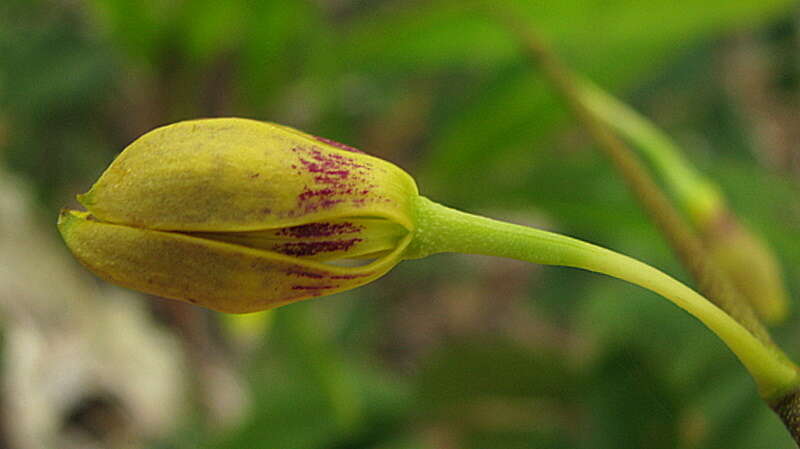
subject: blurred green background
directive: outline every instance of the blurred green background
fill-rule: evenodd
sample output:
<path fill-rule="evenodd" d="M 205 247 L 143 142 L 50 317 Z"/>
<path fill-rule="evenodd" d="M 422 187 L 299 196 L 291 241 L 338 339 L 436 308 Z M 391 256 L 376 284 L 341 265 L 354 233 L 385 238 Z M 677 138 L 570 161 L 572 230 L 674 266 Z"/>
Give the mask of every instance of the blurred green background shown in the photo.
<path fill-rule="evenodd" d="M 57 236 L 55 222 L 59 207 L 74 205 L 114 156 L 136 137 L 157 126 L 184 119 L 212 116 L 242 116 L 278 122 L 350 144 L 397 163 L 415 176 L 423 194 L 451 206 L 569 234 L 622 251 L 687 281 L 687 276 L 610 167 L 503 29 L 456 0 L 1 0 L 0 5 L 0 309 L 2 340 L 0 407 L 0 447 L 27 448 L 513 449 L 518 448 L 793 448 L 778 418 L 758 399 L 753 383 L 731 353 L 695 320 L 654 295 L 621 282 L 575 270 L 547 268 L 491 258 L 443 255 L 400 265 L 382 280 L 357 290 L 253 316 L 235 318 L 114 288 L 94 278 L 71 258 Z M 734 209 L 775 247 L 794 298 L 800 289 L 800 7 L 788 0 L 546 1 L 509 1 L 572 66 L 636 106 L 679 141 L 690 159 L 724 187 Z M 774 336 L 797 361 L 800 357 L 800 319 L 796 313 Z"/>

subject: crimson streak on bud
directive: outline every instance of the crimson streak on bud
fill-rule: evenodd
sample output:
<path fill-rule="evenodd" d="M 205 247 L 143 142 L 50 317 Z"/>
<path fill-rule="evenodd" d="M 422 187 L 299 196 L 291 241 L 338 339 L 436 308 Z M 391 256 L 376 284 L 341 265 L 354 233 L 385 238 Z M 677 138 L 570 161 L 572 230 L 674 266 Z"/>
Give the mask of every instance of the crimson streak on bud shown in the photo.
<path fill-rule="evenodd" d="M 216 310 L 231 312 L 253 312 L 316 296 L 354 288 L 381 276 L 399 262 L 414 232 L 413 202 L 419 196 L 413 179 L 400 168 L 348 146 L 279 125 L 243 119 L 227 118 L 181 122 L 153 130 L 135 141 L 122 152 L 87 193 L 78 197 L 88 211 L 62 211 L 58 226 L 69 248 L 84 265 L 106 280 L 155 295 L 188 301 Z"/>

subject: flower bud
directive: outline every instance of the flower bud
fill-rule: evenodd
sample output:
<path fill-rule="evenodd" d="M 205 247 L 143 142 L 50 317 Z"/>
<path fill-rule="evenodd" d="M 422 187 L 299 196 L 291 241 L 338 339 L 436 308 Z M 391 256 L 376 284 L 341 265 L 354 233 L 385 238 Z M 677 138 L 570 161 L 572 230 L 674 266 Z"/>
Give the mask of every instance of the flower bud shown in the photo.
<path fill-rule="evenodd" d="M 413 234 L 413 203 L 418 194 L 414 180 L 397 166 L 338 143 L 275 124 L 235 118 L 193 120 L 158 128 L 137 139 L 118 156 L 88 193 L 77 197 L 88 211 L 62 211 L 58 226 L 70 250 L 89 269 L 110 282 L 155 295 L 192 302 L 219 311 L 242 313 L 263 310 L 303 299 L 355 288 L 381 276 L 398 263 Z"/>
<path fill-rule="evenodd" d="M 777 324 L 783 322 L 789 314 L 790 300 L 785 288 L 780 266 L 773 252 L 764 240 L 723 205 L 715 211 L 715 220 L 709 220 L 701 229 L 703 241 L 713 262 L 726 272 L 733 284 L 765 322 L 769 324 Z"/>

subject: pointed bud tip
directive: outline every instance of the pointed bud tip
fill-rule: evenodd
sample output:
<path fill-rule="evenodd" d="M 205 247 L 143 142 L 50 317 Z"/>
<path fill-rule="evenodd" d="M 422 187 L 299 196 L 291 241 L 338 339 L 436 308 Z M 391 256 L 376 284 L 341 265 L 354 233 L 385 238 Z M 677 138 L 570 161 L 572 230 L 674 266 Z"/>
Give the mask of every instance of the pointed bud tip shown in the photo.
<path fill-rule="evenodd" d="M 82 194 L 77 194 L 76 197 L 77 201 L 82 205 L 87 208 L 93 204 L 91 192 L 91 190 L 87 192 Z"/>
<path fill-rule="evenodd" d="M 65 208 L 62 208 L 59 213 L 57 224 L 60 233 L 65 237 L 68 230 L 72 225 L 77 217 L 75 216 L 80 213 L 77 211 Z"/>
<path fill-rule="evenodd" d="M 129 145 L 106 170 L 88 192 L 76 196 L 87 212 L 63 209 L 57 223 L 65 243 L 79 261 L 91 271 L 111 283 L 158 296 L 181 300 L 223 312 L 244 313 L 268 309 L 292 302 L 352 289 L 382 276 L 401 260 L 414 232 L 414 199 L 419 195 L 414 180 L 399 167 L 339 143 L 274 124 L 235 118 L 220 118 L 180 122 L 150 131 Z M 362 264 L 361 257 L 373 260 Z"/>

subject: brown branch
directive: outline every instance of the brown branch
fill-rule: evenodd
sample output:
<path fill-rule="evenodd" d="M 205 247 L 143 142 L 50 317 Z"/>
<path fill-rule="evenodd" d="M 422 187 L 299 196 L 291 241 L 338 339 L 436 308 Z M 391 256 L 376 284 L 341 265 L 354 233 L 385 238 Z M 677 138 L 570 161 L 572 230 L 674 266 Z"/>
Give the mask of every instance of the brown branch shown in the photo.
<path fill-rule="evenodd" d="M 771 409 L 778 415 L 791 435 L 797 445 L 800 447 L 800 391 L 793 391 L 774 402 L 769 404 Z"/>

